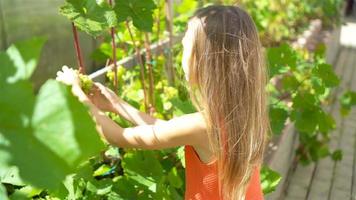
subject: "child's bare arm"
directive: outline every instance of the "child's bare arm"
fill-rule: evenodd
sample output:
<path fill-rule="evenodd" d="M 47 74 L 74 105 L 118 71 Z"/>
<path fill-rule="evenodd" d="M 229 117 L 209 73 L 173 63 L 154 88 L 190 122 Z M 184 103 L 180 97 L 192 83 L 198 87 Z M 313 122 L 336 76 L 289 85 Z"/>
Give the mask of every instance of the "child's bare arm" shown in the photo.
<path fill-rule="evenodd" d="M 117 102 L 113 105 L 114 107 L 114 112 L 119 115 L 123 117 L 127 120 L 131 122 L 136 125 L 150 125 L 157 124 L 161 122 L 166 122 L 165 120 L 159 119 L 152 116 L 144 112 L 142 112 L 134 107 L 132 106 L 128 103 L 120 98 L 118 98 Z"/>
<path fill-rule="evenodd" d="M 119 97 L 112 91 L 103 85 L 99 83 L 95 83 L 95 87 L 96 86 L 89 97 L 93 103 L 101 109 L 107 111 L 113 112 L 121 116 L 132 123 L 136 125 L 143 125 L 156 124 L 160 122 L 165 122 L 165 120 L 158 119 L 137 109 Z"/>
<path fill-rule="evenodd" d="M 139 125 L 139 126 L 128 128 L 122 128 L 108 117 L 87 99 L 86 104 L 90 106 L 90 110 L 96 121 L 99 132 L 107 141 L 113 145 L 121 147 L 130 148 L 153 149 L 161 149 L 174 147 L 184 145 L 198 145 L 206 138 L 205 133 L 206 128 L 203 118 L 199 112 L 190 114 L 175 118 L 168 121 L 164 121 L 159 123 Z"/>

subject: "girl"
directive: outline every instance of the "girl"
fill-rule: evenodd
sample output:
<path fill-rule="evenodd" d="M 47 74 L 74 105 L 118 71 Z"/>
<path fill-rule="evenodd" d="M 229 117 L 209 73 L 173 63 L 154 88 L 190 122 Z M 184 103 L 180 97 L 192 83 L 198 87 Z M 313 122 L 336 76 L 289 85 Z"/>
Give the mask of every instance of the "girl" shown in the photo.
<path fill-rule="evenodd" d="M 243 200 L 259 200 L 263 199 L 259 176 L 259 171 L 269 127 L 265 87 L 267 79 L 266 69 L 263 63 L 260 43 L 255 25 L 250 16 L 240 8 L 233 6 L 211 6 L 198 10 L 188 23 L 188 28 L 182 41 L 184 47 L 182 65 L 189 84 L 190 95 L 194 104 L 199 112 L 189 114 L 166 121 L 155 118 L 134 108 L 115 95 L 112 91 L 97 82 L 96 89 L 88 96 L 81 90 L 78 77 L 74 71 L 65 67 L 57 75 L 57 79 L 72 86 L 72 91 L 80 100 L 88 105 L 103 137 L 110 143 L 117 146 L 129 148 L 156 149 L 170 148 L 184 145 L 186 162 L 186 200 Z M 116 112 L 138 126 L 128 128 L 122 128 L 105 115 L 102 111 Z"/>

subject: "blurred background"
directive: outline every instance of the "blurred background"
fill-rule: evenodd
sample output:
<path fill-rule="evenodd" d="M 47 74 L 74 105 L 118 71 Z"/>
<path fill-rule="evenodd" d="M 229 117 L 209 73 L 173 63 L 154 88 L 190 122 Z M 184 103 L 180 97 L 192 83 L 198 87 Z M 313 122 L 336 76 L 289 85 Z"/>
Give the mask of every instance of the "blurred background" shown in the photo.
<path fill-rule="evenodd" d="M 1 50 L 5 50 L 11 44 L 15 42 L 31 38 L 37 36 L 43 36 L 48 39 L 42 53 L 39 66 L 37 68 L 32 78 L 37 88 L 49 78 L 54 78 L 57 71 L 64 65 L 72 66 L 75 67 L 76 61 L 71 24 L 67 19 L 59 14 L 59 7 L 63 4 L 64 0 L 0 0 L 0 44 Z M 83 33 L 80 33 L 80 41 L 85 61 L 90 69 L 94 65 L 90 58 L 90 53 L 92 53 L 96 47 L 95 40 Z"/>

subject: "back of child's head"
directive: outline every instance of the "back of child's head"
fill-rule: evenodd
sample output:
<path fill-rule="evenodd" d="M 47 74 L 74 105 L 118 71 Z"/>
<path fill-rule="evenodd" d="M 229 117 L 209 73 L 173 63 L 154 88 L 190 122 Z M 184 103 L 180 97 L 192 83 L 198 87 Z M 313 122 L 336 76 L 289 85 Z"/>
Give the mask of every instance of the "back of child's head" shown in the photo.
<path fill-rule="evenodd" d="M 267 96 L 265 90 L 267 75 L 257 30 L 252 18 L 241 8 L 234 6 L 211 6 L 198 10 L 189 22 L 188 29 L 191 35 L 192 49 L 189 64 L 189 75 L 188 79 L 191 87 L 191 96 L 196 107 L 203 112 L 208 125 L 209 140 L 217 157 L 222 186 L 226 199 L 241 199 L 244 194 L 253 169 L 261 163 L 267 134 L 269 127 L 269 122 L 266 102 Z"/>

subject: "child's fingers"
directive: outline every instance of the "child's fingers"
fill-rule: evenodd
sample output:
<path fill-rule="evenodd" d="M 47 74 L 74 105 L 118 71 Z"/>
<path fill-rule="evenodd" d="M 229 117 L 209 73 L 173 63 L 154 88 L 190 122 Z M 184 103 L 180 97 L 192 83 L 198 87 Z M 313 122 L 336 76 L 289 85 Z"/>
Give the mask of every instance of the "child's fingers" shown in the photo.
<path fill-rule="evenodd" d="M 69 69 L 68 66 L 64 65 L 62 68 L 63 71 L 65 71 Z"/>
<path fill-rule="evenodd" d="M 62 71 L 58 71 L 56 74 L 57 77 L 61 76 L 63 73 Z"/>

